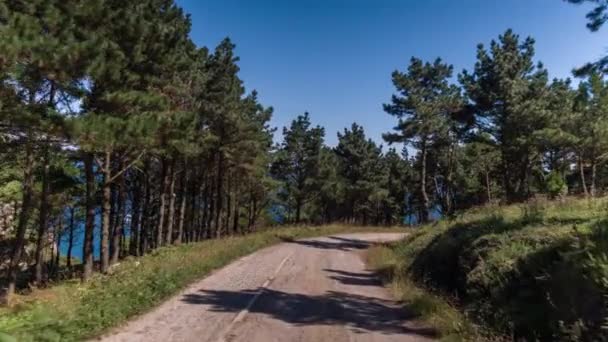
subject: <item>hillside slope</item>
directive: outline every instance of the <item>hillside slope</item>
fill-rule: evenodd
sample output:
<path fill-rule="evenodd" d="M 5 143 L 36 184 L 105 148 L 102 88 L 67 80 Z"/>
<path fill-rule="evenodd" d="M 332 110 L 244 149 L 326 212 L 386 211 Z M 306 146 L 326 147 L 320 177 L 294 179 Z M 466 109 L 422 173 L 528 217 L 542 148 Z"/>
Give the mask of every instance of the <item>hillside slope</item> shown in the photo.
<path fill-rule="evenodd" d="M 471 320 L 494 332 L 517 339 L 534 340 L 608 340 L 607 322 L 608 268 L 608 208 L 606 200 L 569 200 L 557 203 L 538 201 L 527 204 L 500 208 L 492 207 L 476 209 L 450 221 L 444 221 L 425 226 L 392 248 L 397 264 L 397 274 L 409 276 L 399 278 L 413 279 L 418 285 L 454 299 Z"/>

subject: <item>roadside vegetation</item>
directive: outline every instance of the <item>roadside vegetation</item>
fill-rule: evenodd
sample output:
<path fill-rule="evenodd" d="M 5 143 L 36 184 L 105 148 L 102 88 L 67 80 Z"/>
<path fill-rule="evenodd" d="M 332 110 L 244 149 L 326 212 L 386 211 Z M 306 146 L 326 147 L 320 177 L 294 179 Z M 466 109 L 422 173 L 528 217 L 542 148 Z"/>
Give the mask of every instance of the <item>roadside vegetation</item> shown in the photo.
<path fill-rule="evenodd" d="M 371 264 L 391 276 L 392 285 L 407 303 L 446 336 L 457 336 L 471 340 L 472 333 L 488 336 L 505 336 L 506 340 L 577 341 L 602 341 L 606 339 L 608 318 L 608 201 L 604 199 L 588 200 L 569 199 L 556 202 L 537 200 L 526 204 L 503 207 L 484 207 L 475 209 L 453 219 L 426 225 L 410 235 L 403 241 L 376 251 L 371 255 Z M 474 329 L 470 321 L 481 328 Z"/>
<path fill-rule="evenodd" d="M 16 304 L 11 308 L 0 308 L 0 341 L 75 341 L 94 337 L 134 316 L 145 312 L 181 290 L 191 283 L 238 258 L 260 249 L 286 240 L 340 233 L 355 232 L 396 231 L 390 228 L 362 228 L 339 225 L 285 228 L 271 229 L 249 235 L 213 240 L 192 244 L 162 248 L 139 259 L 129 258 L 114 266 L 108 275 L 97 275 L 85 284 L 75 280 L 58 283 L 47 289 L 35 290 L 31 293 L 15 298 Z"/>
<path fill-rule="evenodd" d="M 381 244 L 371 247 L 367 254 L 367 263 L 370 268 L 375 270 L 389 288 L 396 299 L 403 301 L 406 310 L 412 313 L 422 324 L 427 325 L 437 331 L 440 341 L 474 341 L 479 337 L 478 328 L 471 323 L 445 296 L 434 294 L 432 290 L 426 289 L 420 284 L 415 283 L 407 272 L 402 271 L 406 266 L 407 261 L 395 252 L 396 243 L 392 244 Z"/>

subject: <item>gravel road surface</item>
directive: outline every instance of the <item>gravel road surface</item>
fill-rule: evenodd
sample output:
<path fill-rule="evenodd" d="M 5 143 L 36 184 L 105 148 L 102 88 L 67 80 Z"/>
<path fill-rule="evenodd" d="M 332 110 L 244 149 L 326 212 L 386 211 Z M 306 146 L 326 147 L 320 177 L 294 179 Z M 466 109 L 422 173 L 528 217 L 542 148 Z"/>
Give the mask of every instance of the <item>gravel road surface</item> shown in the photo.
<path fill-rule="evenodd" d="M 426 341 L 434 339 L 436 333 L 431 329 L 425 328 L 407 313 L 407 309 L 394 300 L 371 271 L 367 270 L 362 259 L 363 251 L 375 242 L 399 239 L 403 235 L 387 233 L 339 235 L 287 242 L 267 248 L 239 260 L 201 280 L 147 314 L 143 315 L 102 337 L 100 341 L 147 341 L 272 342 L 292 341 L 329 342 L 362 341 L 384 342 L 393 341 Z"/>

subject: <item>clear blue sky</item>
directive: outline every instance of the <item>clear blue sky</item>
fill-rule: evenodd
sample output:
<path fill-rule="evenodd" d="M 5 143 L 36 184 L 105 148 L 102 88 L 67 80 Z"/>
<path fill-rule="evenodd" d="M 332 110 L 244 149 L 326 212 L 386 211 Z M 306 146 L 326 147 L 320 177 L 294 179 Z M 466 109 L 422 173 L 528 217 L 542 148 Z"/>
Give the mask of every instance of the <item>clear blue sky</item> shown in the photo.
<path fill-rule="evenodd" d="M 241 76 L 248 90 L 258 89 L 262 103 L 275 107 L 273 123 L 280 130 L 299 114 L 309 110 L 314 123 L 326 127 L 327 144 L 336 144 L 336 133 L 355 121 L 364 126 L 369 136 L 380 143 L 382 133 L 390 130 L 396 121 L 382 111 L 382 104 L 388 101 L 393 91 L 390 75 L 393 70 L 406 68 L 411 55 L 430 60 L 439 57 L 454 65 L 456 71 L 473 68 L 477 43 L 487 44 L 510 27 L 522 36 L 532 35 L 537 41 L 537 58 L 544 63 L 553 77 L 569 77 L 571 69 L 602 56 L 608 46 L 606 31 L 592 33 L 587 30 L 585 16 L 591 7 L 570 5 L 560 0 L 312 0 L 305 1 L 236 0 L 203 1 L 199 0 L 176 0 L 191 15 L 193 23 L 192 37 L 197 44 L 213 48 L 227 35 L 237 44 L 237 53 L 240 57 Z"/>

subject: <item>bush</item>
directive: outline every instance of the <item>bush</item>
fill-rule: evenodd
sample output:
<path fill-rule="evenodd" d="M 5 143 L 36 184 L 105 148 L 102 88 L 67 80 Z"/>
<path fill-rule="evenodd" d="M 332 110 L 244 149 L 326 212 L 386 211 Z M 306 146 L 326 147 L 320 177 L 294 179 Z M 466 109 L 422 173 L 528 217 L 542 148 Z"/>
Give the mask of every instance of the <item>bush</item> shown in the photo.
<path fill-rule="evenodd" d="M 554 171 L 547 176 L 546 183 L 546 187 L 547 193 L 551 199 L 560 198 L 566 196 L 568 192 L 567 184 L 561 173 Z"/>

